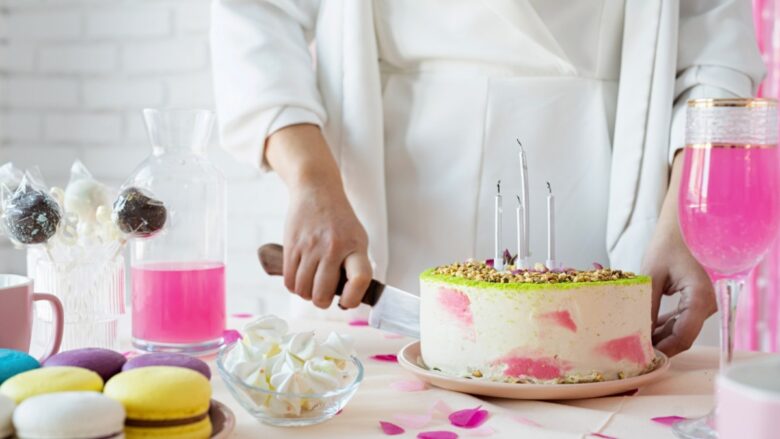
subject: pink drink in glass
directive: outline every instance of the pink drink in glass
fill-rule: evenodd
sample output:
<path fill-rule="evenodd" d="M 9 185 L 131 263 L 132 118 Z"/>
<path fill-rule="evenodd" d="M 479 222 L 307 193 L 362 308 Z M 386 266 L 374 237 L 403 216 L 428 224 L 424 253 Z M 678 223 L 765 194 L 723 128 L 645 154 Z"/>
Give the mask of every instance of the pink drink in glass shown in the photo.
<path fill-rule="evenodd" d="M 695 257 L 714 279 L 724 276 L 744 275 L 758 263 L 776 237 L 780 223 L 780 184 L 778 148 L 774 146 L 748 147 L 744 145 L 720 145 L 711 148 L 687 147 L 684 152 L 684 160 L 679 201 L 679 221 L 686 244 Z"/>
<path fill-rule="evenodd" d="M 216 340 L 220 342 L 225 326 L 226 315 L 225 306 L 225 266 L 220 262 L 190 262 L 186 263 L 162 263 L 146 264 L 132 267 L 132 328 L 133 338 L 137 341 L 180 345 L 209 343 Z"/>

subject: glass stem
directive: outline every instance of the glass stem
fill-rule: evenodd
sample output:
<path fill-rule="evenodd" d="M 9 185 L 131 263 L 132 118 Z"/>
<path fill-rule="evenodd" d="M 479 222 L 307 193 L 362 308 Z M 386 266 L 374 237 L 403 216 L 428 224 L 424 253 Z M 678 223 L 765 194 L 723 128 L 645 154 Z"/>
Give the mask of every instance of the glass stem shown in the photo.
<path fill-rule="evenodd" d="M 739 296 L 745 284 L 745 277 L 718 279 L 715 284 L 718 306 L 721 313 L 720 340 L 721 353 L 720 358 L 720 371 L 722 374 L 730 364 L 733 356 L 734 338 L 734 324 L 736 313 L 736 308 Z"/>

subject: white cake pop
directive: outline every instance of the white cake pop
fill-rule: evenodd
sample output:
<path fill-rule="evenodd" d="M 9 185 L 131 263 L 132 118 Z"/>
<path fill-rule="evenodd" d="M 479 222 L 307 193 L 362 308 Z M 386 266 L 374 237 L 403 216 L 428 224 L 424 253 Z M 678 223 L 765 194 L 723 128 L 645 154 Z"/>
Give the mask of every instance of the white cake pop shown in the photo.
<path fill-rule="evenodd" d="M 96 211 L 99 206 L 109 204 L 110 202 L 106 188 L 104 185 L 90 178 L 86 178 L 70 182 L 65 190 L 64 201 L 65 210 L 77 214 L 81 222 L 91 223 L 95 223 L 95 215 Z"/>

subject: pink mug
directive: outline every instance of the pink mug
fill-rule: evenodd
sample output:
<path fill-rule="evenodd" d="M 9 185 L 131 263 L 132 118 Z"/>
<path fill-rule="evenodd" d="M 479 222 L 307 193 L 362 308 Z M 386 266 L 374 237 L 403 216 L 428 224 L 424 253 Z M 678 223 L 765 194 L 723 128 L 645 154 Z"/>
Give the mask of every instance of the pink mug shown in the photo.
<path fill-rule="evenodd" d="M 58 352 L 62 341 L 64 317 L 62 304 L 56 296 L 50 294 L 33 292 L 33 280 L 24 276 L 9 274 L 0 274 L 0 347 L 25 352 L 29 351 L 31 339 L 33 320 L 33 302 L 41 300 L 50 302 L 54 312 L 54 332 L 53 343 L 40 360 L 43 361 L 52 355 Z"/>
<path fill-rule="evenodd" d="M 780 356 L 774 355 L 755 359 L 741 361 L 729 367 L 717 380 L 717 391 L 716 426 L 720 439 L 774 439 L 780 437 Z"/>

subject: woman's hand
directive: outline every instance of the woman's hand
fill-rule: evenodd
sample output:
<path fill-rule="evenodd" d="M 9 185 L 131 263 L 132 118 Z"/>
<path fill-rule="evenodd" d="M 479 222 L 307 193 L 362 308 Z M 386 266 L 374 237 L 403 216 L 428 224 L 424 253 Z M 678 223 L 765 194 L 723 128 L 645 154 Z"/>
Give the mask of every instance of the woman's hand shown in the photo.
<path fill-rule="evenodd" d="M 652 313 L 654 324 L 653 342 L 659 350 L 670 356 L 675 355 L 690 348 L 697 337 L 705 320 L 717 311 L 714 289 L 708 275 L 692 255 L 683 241 L 679 227 L 677 212 L 677 198 L 680 182 L 680 172 L 682 164 L 682 156 L 678 155 L 674 161 L 669 187 L 654 235 L 644 259 L 643 272 L 653 277 L 652 287 L 653 297 Z M 680 294 L 679 304 L 675 311 L 658 316 L 659 308 L 662 296 Z"/>
<path fill-rule="evenodd" d="M 318 127 L 311 125 L 295 125 L 280 130 L 269 137 L 266 150 L 266 157 L 271 167 L 277 171 L 288 186 L 290 199 L 284 235 L 284 285 L 292 292 L 322 308 L 327 308 L 331 305 L 343 266 L 348 279 L 339 303 L 342 308 L 353 308 L 358 306 L 372 278 L 372 271 L 367 252 L 368 246 L 367 234 L 357 218 L 344 191 L 338 168 Z"/>

